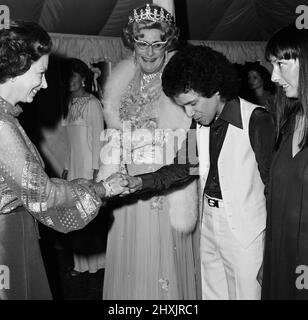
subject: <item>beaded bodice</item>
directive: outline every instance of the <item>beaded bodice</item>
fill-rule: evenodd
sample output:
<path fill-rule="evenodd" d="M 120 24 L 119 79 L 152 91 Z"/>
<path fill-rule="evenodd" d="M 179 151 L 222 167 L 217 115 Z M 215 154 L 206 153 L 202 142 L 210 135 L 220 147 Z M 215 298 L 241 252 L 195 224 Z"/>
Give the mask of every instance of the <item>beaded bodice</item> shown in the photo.
<path fill-rule="evenodd" d="M 89 102 L 92 97 L 90 94 L 89 96 L 77 97 L 72 98 L 69 104 L 69 108 L 67 117 L 66 118 L 66 122 L 68 123 L 72 123 L 79 120 L 84 120 L 86 115 L 85 111 L 87 106 Z"/>
<path fill-rule="evenodd" d="M 130 123 L 132 130 L 137 129 L 148 129 L 152 131 L 158 127 L 159 105 L 159 100 L 162 92 L 161 83 L 161 77 L 162 71 L 154 74 L 146 75 L 139 71 L 138 70 L 130 82 L 121 100 L 120 115 L 121 122 L 130 121 Z"/>

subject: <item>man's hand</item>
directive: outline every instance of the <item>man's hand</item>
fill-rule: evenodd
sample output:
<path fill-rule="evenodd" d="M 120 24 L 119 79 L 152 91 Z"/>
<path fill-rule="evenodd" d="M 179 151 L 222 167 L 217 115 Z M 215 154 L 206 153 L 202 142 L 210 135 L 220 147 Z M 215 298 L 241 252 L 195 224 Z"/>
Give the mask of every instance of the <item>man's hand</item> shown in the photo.
<path fill-rule="evenodd" d="M 142 189 L 142 179 L 139 177 L 130 176 L 126 175 L 126 178 L 128 182 L 127 188 L 128 186 L 130 193 L 132 193 Z"/>

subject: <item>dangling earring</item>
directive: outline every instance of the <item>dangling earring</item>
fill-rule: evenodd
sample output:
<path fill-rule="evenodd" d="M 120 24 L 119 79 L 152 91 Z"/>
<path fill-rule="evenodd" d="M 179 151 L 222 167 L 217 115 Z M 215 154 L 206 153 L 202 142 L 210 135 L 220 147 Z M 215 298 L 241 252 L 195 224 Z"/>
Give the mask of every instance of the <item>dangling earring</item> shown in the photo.
<path fill-rule="evenodd" d="M 82 87 L 85 87 L 85 83 L 83 81 L 82 83 Z"/>

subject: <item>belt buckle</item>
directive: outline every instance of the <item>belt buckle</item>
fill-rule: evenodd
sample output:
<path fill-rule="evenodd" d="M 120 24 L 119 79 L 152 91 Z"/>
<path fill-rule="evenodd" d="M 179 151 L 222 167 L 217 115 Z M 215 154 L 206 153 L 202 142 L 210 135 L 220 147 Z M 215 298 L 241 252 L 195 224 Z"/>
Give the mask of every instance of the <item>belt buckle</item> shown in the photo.
<path fill-rule="evenodd" d="M 215 207 L 219 208 L 219 201 L 215 199 L 208 198 L 207 201 L 208 199 L 208 205 L 211 207 Z"/>

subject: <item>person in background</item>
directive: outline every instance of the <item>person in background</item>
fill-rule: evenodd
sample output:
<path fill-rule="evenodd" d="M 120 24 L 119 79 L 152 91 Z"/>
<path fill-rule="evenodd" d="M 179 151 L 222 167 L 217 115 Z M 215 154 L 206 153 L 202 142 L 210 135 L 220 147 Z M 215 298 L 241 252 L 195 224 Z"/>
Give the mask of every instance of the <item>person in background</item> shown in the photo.
<path fill-rule="evenodd" d="M 274 99 L 275 85 L 271 82 L 270 75 L 269 71 L 263 66 L 258 62 L 248 63 L 244 64 L 245 75 L 243 80 L 246 82 L 244 86 L 245 88 L 242 97 L 248 101 L 258 105 L 263 106 L 270 112 L 274 115 Z"/>
<path fill-rule="evenodd" d="M 101 148 L 100 135 L 104 128 L 104 122 L 102 105 L 96 97 L 91 94 L 93 74 L 86 64 L 82 61 L 78 59 L 73 58 L 68 61 L 70 73 L 68 111 L 63 121 L 64 128 L 65 126 L 68 145 L 67 150 L 67 159 L 64 171 L 62 176 L 69 181 L 78 178 L 83 178 L 95 181 L 99 167 L 99 161 Z M 98 218 L 84 229 L 70 234 L 72 245 L 74 262 L 74 266 L 71 275 L 77 275 L 83 272 L 95 273 L 100 269 L 104 267 L 105 259 L 104 247 L 102 230 Z"/>
<path fill-rule="evenodd" d="M 171 163 L 174 157 L 174 147 L 168 148 L 174 142 L 172 132 L 180 128 L 184 139 L 191 122 L 190 118 L 168 98 L 164 95 L 161 85 L 161 75 L 174 50 L 178 37 L 178 31 L 171 14 L 161 7 L 147 4 L 132 11 L 124 32 L 124 40 L 128 47 L 133 50 L 133 57 L 121 62 L 115 67 L 106 83 L 103 102 L 105 119 L 107 124 L 106 137 L 107 142 L 102 151 L 103 157 L 99 178 L 105 178 L 115 172 L 122 170 L 132 175 L 155 171 L 166 162 Z M 196 299 L 200 291 L 198 278 L 198 233 L 197 218 L 198 214 L 197 185 L 195 181 L 175 191 L 171 190 L 142 198 L 132 196 L 124 198 L 122 202 L 117 204 L 113 212 L 114 220 L 108 235 L 103 299 L 169 300 Z"/>
<path fill-rule="evenodd" d="M 38 221 L 51 228 L 64 233 L 83 228 L 95 217 L 102 203 L 101 198 L 105 199 L 124 190 L 125 181 L 118 179 L 107 182 L 97 183 L 92 180 L 78 179 L 68 182 L 64 180 L 48 177 L 44 171 L 42 160 L 36 148 L 32 143 L 19 123 L 17 117 L 22 111 L 18 103 L 31 103 L 39 90 L 48 88 L 45 76 L 47 70 L 52 44 L 51 39 L 47 32 L 36 23 L 21 21 L 11 21 L 9 28 L 0 30 L 0 200 L 0 264 L 2 268 L 0 294 L 0 300 L 43 300 L 52 298 L 39 246 L 37 230 Z"/>
<path fill-rule="evenodd" d="M 271 78 L 278 86 L 276 102 L 277 144 L 271 170 L 269 190 L 268 213 L 262 285 L 262 299 L 285 299 L 289 300 L 302 299 L 308 299 L 307 282 L 308 248 L 308 188 L 307 175 L 308 153 L 307 143 L 308 131 L 308 29 L 297 29 L 295 23 L 280 30 L 271 37 L 266 46 L 266 57 L 273 67 Z"/>

